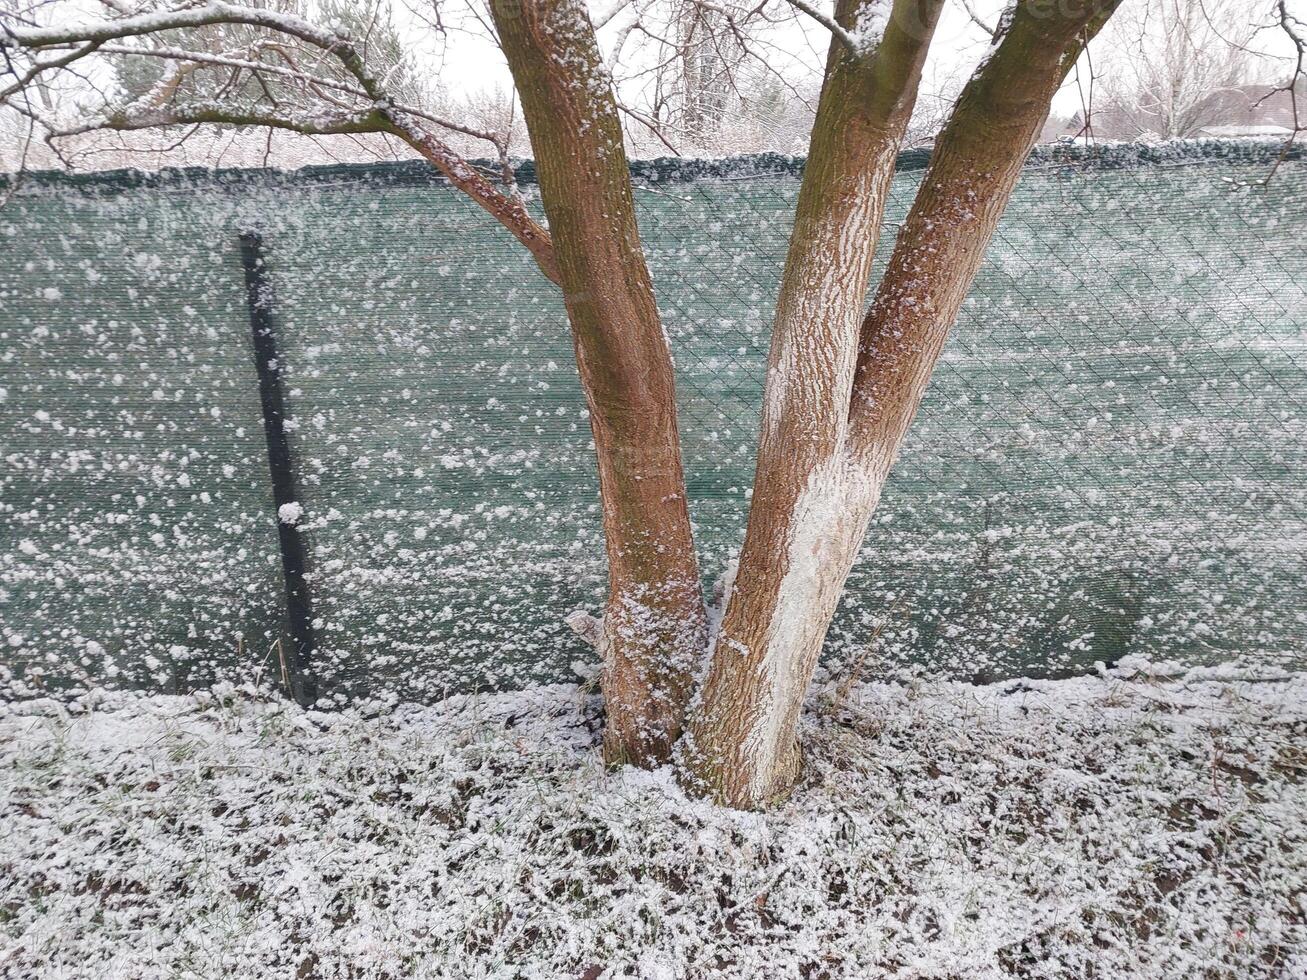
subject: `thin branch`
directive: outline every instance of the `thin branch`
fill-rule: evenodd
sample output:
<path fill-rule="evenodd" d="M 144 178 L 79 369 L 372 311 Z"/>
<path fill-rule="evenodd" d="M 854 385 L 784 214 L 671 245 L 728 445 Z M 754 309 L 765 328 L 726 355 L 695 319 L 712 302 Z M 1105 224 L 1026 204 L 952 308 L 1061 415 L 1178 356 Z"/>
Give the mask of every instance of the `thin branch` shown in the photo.
<path fill-rule="evenodd" d="M 675 144 L 667 137 L 657 119 L 649 116 L 618 100 L 617 105 L 618 110 L 644 127 L 675 156 L 680 156 L 681 152 Z"/>
<path fill-rule="evenodd" d="M 1298 91 L 1300 81 L 1307 77 L 1307 23 L 1289 13 L 1286 0 L 1277 0 L 1275 7 L 1279 26 L 1294 46 L 1296 54 L 1293 70 L 1286 84 L 1273 89 L 1259 100 L 1259 104 L 1281 91 L 1287 91 L 1290 102 L 1292 129 L 1272 167 L 1264 177 L 1251 183 L 1256 186 L 1267 186 L 1290 154 L 1298 136 L 1305 128 L 1299 114 Z"/>
<path fill-rule="evenodd" d="M 1094 88 L 1095 78 L 1091 51 L 1089 45 L 1084 44 L 1084 54 L 1088 76 L 1088 83 L 1087 87 L 1082 81 L 1079 62 L 1074 66 L 1073 72 L 1078 95 L 1080 100 L 1083 123 L 1075 135 L 1076 140 L 1083 135 L 1089 143 L 1094 139 L 1092 115 L 1094 107 Z"/>
<path fill-rule="evenodd" d="M 218 0 L 211 0 L 199 6 L 170 11 L 152 12 L 113 20 L 99 21 L 79 25 L 44 27 L 5 27 L 6 44 L 35 49 L 71 43 L 105 42 L 177 29 L 237 24 L 260 27 L 299 38 L 334 55 L 372 98 L 384 101 L 385 95 L 348 38 L 319 28 L 301 18 L 264 9 L 239 6 Z"/>
<path fill-rule="evenodd" d="M 811 18 L 829 31 L 856 56 L 861 56 L 864 52 L 864 45 L 831 17 L 823 13 L 805 0 L 785 0 L 793 7 Z"/>
<path fill-rule="evenodd" d="M 22 147 L 17 167 L 13 173 L 9 175 L 0 194 L 0 209 L 7 205 L 20 188 L 26 171 L 27 161 L 35 131 L 36 122 L 35 118 L 29 116 L 27 132 L 23 139 Z"/>
<path fill-rule="evenodd" d="M 976 12 L 970 0 L 958 0 L 971 21 L 983 30 L 992 40 L 996 34 L 997 28 L 986 23 Z"/>
<path fill-rule="evenodd" d="M 37 80 L 38 76 L 47 71 L 66 67 L 76 61 L 91 54 L 103 45 L 99 42 L 91 42 L 74 48 L 65 56 L 44 62 L 36 60 L 28 70 L 11 85 L 0 90 L 0 103 Z"/>

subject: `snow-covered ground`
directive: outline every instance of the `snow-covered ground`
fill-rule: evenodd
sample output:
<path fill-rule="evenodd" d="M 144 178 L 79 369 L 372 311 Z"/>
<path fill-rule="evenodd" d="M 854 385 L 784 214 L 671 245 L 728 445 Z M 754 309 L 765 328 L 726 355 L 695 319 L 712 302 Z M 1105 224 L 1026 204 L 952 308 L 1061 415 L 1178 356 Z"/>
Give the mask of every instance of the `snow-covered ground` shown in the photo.
<path fill-rule="evenodd" d="M 1307 978 L 1307 675 L 1170 670 L 1133 663 L 1101 677 L 983 687 L 932 681 L 818 687 L 806 718 L 808 776 L 788 805 L 762 815 L 716 810 L 682 797 L 667 772 L 604 771 L 596 755 L 597 699 L 567 685 L 375 714 L 308 714 L 247 689 L 174 697 L 97 692 L 72 705 L 37 700 L 0 707 L 0 975 L 7 977 L 524 977 L 537 978 L 844 977 Z"/>

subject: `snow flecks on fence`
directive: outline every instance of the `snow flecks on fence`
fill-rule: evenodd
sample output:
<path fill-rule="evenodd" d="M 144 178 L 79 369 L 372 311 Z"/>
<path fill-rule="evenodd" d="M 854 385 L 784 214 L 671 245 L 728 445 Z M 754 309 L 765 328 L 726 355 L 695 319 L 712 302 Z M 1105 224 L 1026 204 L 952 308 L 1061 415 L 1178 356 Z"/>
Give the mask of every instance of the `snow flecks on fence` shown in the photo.
<path fill-rule="evenodd" d="M 0 213 L 0 534 L 12 543 L 0 552 L 0 663 L 22 676 L 26 696 L 76 680 L 178 690 L 279 672 L 278 510 L 271 498 L 235 232 L 261 228 L 278 304 L 278 336 L 299 484 L 324 706 L 366 695 L 432 700 L 448 690 L 570 679 L 570 662 L 591 657 L 561 619 L 566 610 L 603 607 L 605 574 L 589 427 L 559 298 L 522 248 L 487 215 L 417 166 L 280 174 L 32 177 Z M 1261 174 L 1278 149 L 1225 142 L 1101 149 L 1039 150 L 1017 190 L 889 482 L 827 642 L 833 657 L 859 657 L 891 608 L 872 657 L 890 668 L 913 662 L 960 677 L 1076 670 L 1132 652 L 1202 663 L 1238 657 L 1300 664 L 1307 635 L 1298 597 L 1307 539 L 1307 287 L 1299 273 L 1307 196 L 1304 162 L 1292 159 L 1259 191 L 1227 181 Z M 793 159 L 636 163 L 641 229 L 676 361 L 689 500 L 710 582 L 738 548 L 752 480 L 763 372 L 798 181 Z M 909 167 L 893 181 L 887 237 L 922 175 Z"/>
<path fill-rule="evenodd" d="M 714 809 L 682 797 L 668 772 L 606 771 L 597 753 L 598 700 L 567 685 L 382 712 L 313 713 L 230 686 L 192 697 L 93 692 L 69 704 L 45 699 L 0 707 L 0 975 L 346 977 L 758 977 L 1014 977 L 1285 978 L 1307 971 L 1307 735 L 1307 675 L 1187 668 L 1133 661 L 1104 676 L 977 687 L 919 680 L 848 687 L 824 677 L 805 714 L 808 774 L 784 809 L 755 815 Z"/>

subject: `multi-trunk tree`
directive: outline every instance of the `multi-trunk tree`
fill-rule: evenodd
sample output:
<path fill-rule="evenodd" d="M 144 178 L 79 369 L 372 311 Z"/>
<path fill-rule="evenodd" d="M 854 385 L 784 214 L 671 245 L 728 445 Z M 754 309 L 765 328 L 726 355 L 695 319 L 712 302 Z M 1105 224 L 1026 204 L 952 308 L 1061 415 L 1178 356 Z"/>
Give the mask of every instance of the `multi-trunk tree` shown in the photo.
<path fill-rule="evenodd" d="M 949 332 L 1058 87 L 1120 0 L 1016 0 L 998 22 L 992 45 L 957 101 L 868 308 L 873 259 L 891 179 L 944 0 L 837 0 L 832 14 L 800 0 L 791 4 L 829 29 L 831 41 L 777 305 L 765 385 L 755 483 L 743 548 L 711 611 L 705 604 L 683 482 L 672 361 L 640 241 L 617 96 L 583 0 L 489 0 L 488 15 L 513 77 L 536 160 L 545 224 L 534 218 L 507 175 L 498 185 L 452 150 L 441 130 L 468 130 L 394 99 L 360 41 L 288 12 L 217 2 L 137 11 L 113 0 L 110 18 L 65 24 L 4 21 L 10 76 L 0 94 L 17 111 L 40 115 L 23 96 L 39 78 L 96 54 L 161 60 L 167 66 L 146 94 L 61 130 L 132 129 L 211 122 L 321 133 L 384 133 L 408 143 L 516 236 L 563 295 L 594 434 L 609 571 L 609 594 L 601 619 L 575 613 L 569 620 L 601 650 L 606 758 L 648 767 L 673 761 L 685 788 L 725 804 L 757 808 L 787 793 L 801 770 L 798 717 L 831 618 L 883 487 Z M 240 47 L 181 48 L 169 40 L 177 29 L 212 31 L 217 40 L 239 24 Z M 732 31 L 748 8 L 704 3 Z M 198 72 L 226 81 L 220 87 L 189 84 Z"/>

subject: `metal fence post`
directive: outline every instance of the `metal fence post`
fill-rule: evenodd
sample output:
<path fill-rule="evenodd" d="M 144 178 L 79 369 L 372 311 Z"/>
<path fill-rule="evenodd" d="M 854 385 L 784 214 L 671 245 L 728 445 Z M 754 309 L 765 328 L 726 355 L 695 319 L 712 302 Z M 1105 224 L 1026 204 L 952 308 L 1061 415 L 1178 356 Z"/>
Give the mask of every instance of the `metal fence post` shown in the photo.
<path fill-rule="evenodd" d="M 298 503 L 293 461 L 284 423 L 284 395 L 281 381 L 283 364 L 279 356 L 272 319 L 273 291 L 263 272 L 265 266 L 261 235 L 251 230 L 240 233 L 241 252 L 248 302 L 255 363 L 259 378 L 261 404 L 284 576 L 288 624 L 293 648 L 284 652 L 281 666 L 292 695 L 298 703 L 307 707 L 317 699 L 317 684 L 312 672 L 312 660 L 316 648 L 311 597 L 305 575 L 307 566 L 304 543 L 293 515 L 282 509 Z"/>

